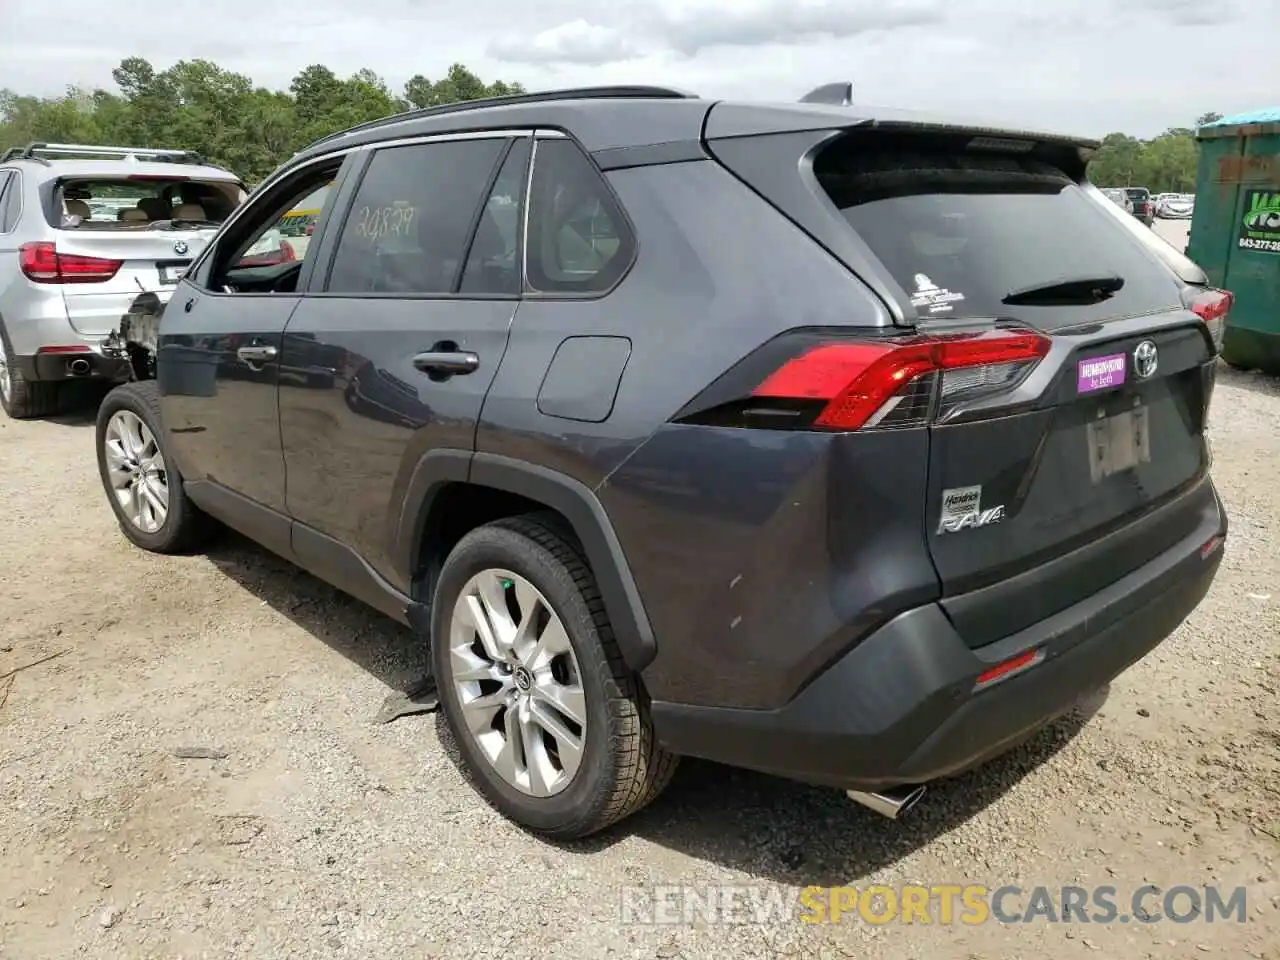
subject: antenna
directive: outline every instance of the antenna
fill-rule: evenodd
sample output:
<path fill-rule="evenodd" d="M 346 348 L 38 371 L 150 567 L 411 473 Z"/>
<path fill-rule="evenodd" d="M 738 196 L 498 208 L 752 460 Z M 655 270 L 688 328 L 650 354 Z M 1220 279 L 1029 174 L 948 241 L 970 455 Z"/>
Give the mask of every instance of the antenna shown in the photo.
<path fill-rule="evenodd" d="M 850 81 L 830 83 L 817 87 L 801 98 L 799 102 L 806 103 L 825 104 L 843 106 L 850 106 L 852 102 L 853 85 Z"/>

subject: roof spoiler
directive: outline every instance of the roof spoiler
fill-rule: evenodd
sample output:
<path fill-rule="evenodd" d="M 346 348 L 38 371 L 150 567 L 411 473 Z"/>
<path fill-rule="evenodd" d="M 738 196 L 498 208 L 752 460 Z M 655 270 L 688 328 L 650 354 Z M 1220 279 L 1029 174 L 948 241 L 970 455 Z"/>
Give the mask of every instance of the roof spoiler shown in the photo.
<path fill-rule="evenodd" d="M 800 98 L 799 102 L 808 103 L 848 106 L 852 105 L 852 98 L 853 86 L 851 82 L 843 81 L 821 85 Z"/>

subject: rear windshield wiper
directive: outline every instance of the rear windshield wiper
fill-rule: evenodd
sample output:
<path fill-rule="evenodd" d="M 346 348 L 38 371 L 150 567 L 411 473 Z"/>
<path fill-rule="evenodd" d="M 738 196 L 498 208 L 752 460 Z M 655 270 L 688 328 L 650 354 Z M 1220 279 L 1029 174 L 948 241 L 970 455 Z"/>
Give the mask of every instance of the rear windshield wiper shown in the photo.
<path fill-rule="evenodd" d="M 1005 295 L 1001 302 L 1006 305 L 1071 304 L 1085 305 L 1100 302 L 1112 296 L 1124 286 L 1125 280 L 1117 275 L 1067 277 L 1014 290 Z"/>

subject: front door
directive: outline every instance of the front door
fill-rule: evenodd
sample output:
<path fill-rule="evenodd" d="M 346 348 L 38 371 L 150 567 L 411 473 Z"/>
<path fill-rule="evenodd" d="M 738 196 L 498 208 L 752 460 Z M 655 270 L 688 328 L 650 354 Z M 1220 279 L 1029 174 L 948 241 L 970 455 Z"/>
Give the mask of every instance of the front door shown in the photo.
<path fill-rule="evenodd" d="M 299 199 L 334 181 L 342 160 L 302 170 L 260 195 L 229 225 L 210 252 L 176 288 L 165 309 L 160 328 L 157 374 L 163 417 L 180 470 L 187 481 L 216 486 L 220 498 L 228 491 L 283 518 L 285 483 L 284 462 L 279 429 L 278 385 L 283 332 L 300 299 L 299 286 L 309 273 L 309 259 L 282 236 L 279 224 Z M 279 550 L 282 544 L 256 530 L 244 530 Z M 275 524 L 272 529 L 282 531 L 287 551 L 287 525 Z"/>
<path fill-rule="evenodd" d="M 481 407 L 505 350 L 520 290 L 518 231 L 521 192 L 529 155 L 529 138 L 497 133 L 491 137 L 435 140 L 371 150 L 346 214 L 317 246 L 317 268 L 307 295 L 288 323 L 283 343 L 280 405 L 289 515 L 347 547 L 403 593 L 410 589 L 390 559 L 389 533 L 398 514 L 397 484 L 429 448 L 472 450 Z"/>

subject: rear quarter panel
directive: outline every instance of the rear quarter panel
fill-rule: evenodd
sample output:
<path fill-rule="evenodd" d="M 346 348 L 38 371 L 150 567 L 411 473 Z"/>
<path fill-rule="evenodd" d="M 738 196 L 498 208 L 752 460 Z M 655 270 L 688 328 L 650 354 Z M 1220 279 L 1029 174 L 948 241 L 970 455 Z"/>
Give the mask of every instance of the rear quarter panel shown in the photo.
<path fill-rule="evenodd" d="M 483 408 L 476 449 L 549 466 L 596 490 L 618 535 L 657 639 L 657 657 L 644 676 L 654 698 L 753 706 L 777 704 L 896 599 L 914 603 L 937 592 L 936 579 L 925 548 L 922 516 L 928 440 L 924 432 L 899 432 L 891 440 L 669 425 L 668 419 L 731 366 L 771 338 L 795 327 L 890 327 L 889 311 L 850 272 L 719 164 L 706 160 L 614 171 L 607 175 L 632 220 L 640 248 L 633 268 L 609 295 L 594 300 L 525 300 L 517 311 L 507 352 Z M 568 337 L 626 337 L 631 344 L 611 412 L 599 423 L 549 415 L 534 402 L 556 351 Z M 863 548 L 879 547 L 883 566 L 867 567 Z M 583 392 L 598 389 L 592 378 L 584 378 Z"/>

